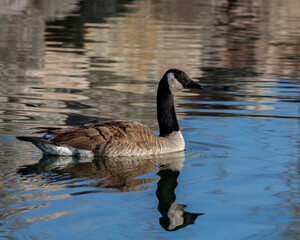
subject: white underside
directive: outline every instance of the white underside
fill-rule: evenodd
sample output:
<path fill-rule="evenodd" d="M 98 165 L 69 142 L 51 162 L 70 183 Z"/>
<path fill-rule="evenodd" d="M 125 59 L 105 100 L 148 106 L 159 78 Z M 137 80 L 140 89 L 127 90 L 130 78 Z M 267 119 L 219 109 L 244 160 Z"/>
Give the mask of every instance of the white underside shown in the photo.
<path fill-rule="evenodd" d="M 68 156 L 75 156 L 79 155 L 85 157 L 92 157 L 93 155 L 92 151 L 87 150 L 77 149 L 73 147 L 65 146 L 57 146 L 49 144 L 41 143 L 36 143 L 36 142 L 32 144 L 36 145 L 40 150 L 42 150 L 44 154 L 49 155 Z"/>
<path fill-rule="evenodd" d="M 169 136 L 165 137 L 159 137 L 161 144 L 161 148 L 158 154 L 162 154 L 174 152 L 183 151 L 185 148 L 185 142 L 183 137 L 181 131 L 173 131 Z"/>
<path fill-rule="evenodd" d="M 169 136 L 165 137 L 156 137 L 158 138 L 157 145 L 154 147 L 150 149 L 149 148 L 145 149 L 134 146 L 130 143 L 129 144 L 125 144 L 123 143 L 119 145 L 113 144 L 112 145 L 108 144 L 105 148 L 105 150 L 102 155 L 107 156 L 113 157 L 120 156 L 147 156 L 152 155 L 165 154 L 175 152 L 183 151 L 185 147 L 185 143 L 182 135 L 180 131 L 175 131 L 177 132 L 172 132 Z"/>

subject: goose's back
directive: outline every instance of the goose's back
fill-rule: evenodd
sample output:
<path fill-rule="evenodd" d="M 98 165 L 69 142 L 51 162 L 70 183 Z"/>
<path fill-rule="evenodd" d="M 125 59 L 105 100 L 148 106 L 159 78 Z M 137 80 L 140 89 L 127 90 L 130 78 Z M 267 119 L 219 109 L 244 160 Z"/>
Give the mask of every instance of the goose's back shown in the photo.
<path fill-rule="evenodd" d="M 52 140 L 55 144 L 73 147 L 77 149 L 90 150 L 96 155 L 107 156 L 111 156 L 146 155 L 160 153 L 161 149 L 161 141 L 150 129 L 142 124 L 135 121 L 115 120 L 117 121 L 109 121 L 98 124 L 88 124 L 78 128 L 45 129 L 39 132 L 44 132 L 48 134 L 51 134 Z"/>

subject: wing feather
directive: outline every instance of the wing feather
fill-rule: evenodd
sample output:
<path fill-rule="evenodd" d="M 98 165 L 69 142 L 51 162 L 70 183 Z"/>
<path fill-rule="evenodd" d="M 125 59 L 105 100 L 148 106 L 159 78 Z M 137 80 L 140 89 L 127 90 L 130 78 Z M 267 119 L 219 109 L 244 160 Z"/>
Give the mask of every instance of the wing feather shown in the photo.
<path fill-rule="evenodd" d="M 53 142 L 56 144 L 70 146 L 80 149 L 93 151 L 97 155 L 115 155 L 140 154 L 144 151 L 148 152 L 148 154 L 152 154 L 158 152 L 160 147 L 160 143 L 158 137 L 147 127 L 135 121 L 115 120 L 117 121 L 110 121 L 99 124 L 88 124 L 78 128 L 50 128 L 41 129 L 38 131 L 48 134 L 53 134 Z"/>

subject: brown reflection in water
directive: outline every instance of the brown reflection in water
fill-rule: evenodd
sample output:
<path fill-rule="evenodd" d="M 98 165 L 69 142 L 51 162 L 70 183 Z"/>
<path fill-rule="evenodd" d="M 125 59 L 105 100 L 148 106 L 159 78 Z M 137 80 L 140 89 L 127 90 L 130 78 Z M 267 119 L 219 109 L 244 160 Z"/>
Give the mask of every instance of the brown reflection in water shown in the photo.
<path fill-rule="evenodd" d="M 31 123 L 52 124 L 72 124 L 72 114 L 110 119 L 136 119 L 157 130 L 155 107 L 155 92 L 156 84 L 166 69 L 175 67 L 183 69 L 192 77 L 210 76 L 208 83 L 215 86 L 224 84 L 224 77 L 229 79 L 225 91 L 238 92 L 242 95 L 224 94 L 224 90 L 218 93 L 208 87 L 209 99 L 255 102 L 276 102 L 281 97 L 264 98 L 273 93 L 261 87 L 258 75 L 262 73 L 277 73 L 280 65 L 280 73 L 293 74 L 300 70 L 295 53 L 299 52 L 299 45 L 296 36 L 299 21 L 293 21 L 299 16 L 298 0 L 289 0 L 282 4 L 280 0 L 272 1 L 255 0 L 251 1 L 200 1 L 195 0 L 179 1 L 160 1 L 152 0 L 132 1 L 127 4 L 92 1 L 89 3 L 69 0 L 65 4 L 54 1 L 24 1 L 17 6 L 7 4 L 3 9 L 15 9 L 15 14 L 7 14 L 4 10 L 0 12 L 1 21 L 5 23 L 1 27 L 0 46 L 4 65 L 0 71 L 7 75 L 25 77 L 26 81 L 0 81 L 5 91 L 3 100 L 5 104 L 3 108 L 11 110 L 2 114 L 6 118 L 12 115 L 21 122 L 27 116 Z M 263 104 L 231 107 L 237 110 L 270 110 L 270 106 Z M 235 85 L 231 83 L 244 79 L 250 80 L 245 83 Z M 228 74 L 223 75 L 218 70 L 226 69 Z M 55 116 L 46 112 L 61 113 Z M 20 87 L 12 87 L 13 82 Z M 283 57 L 285 64 L 281 66 Z M 13 108 L 6 103 L 12 103 Z"/>
<path fill-rule="evenodd" d="M 57 0 L 51 1 L 43 0 L 39 1 L 27 0 L 21 0 L 19 1 L 5 1 L 1 3 L 0 16 L 1 25 L 0 26 L 1 33 L 0 38 L 0 48 L 1 52 L 0 57 L 1 64 L 5 64 L 1 68 L 1 73 L 16 76 L 25 76 L 27 71 L 39 69 L 43 66 L 43 59 L 45 47 L 44 41 L 45 21 L 54 18 L 64 18 L 77 8 L 75 5 L 79 0 L 69 0 L 61 2 Z"/>
<path fill-rule="evenodd" d="M 43 1 L 22 0 L 20 1 L 5 1 L 1 3 L 0 16 L 0 76 L 6 76 L 0 78 L 1 88 L 0 92 L 4 96 L 0 104 L 4 111 L 0 114 L 5 123 L 16 122 L 38 119 L 38 122 L 45 118 L 49 122 L 53 121 L 58 124 L 62 124 L 66 118 L 62 115 L 54 114 L 48 114 L 47 112 L 53 113 L 62 112 L 61 109 L 66 108 L 66 104 L 59 100 L 80 101 L 85 97 L 73 94 L 65 93 L 57 93 L 53 90 L 48 89 L 52 86 L 64 88 L 75 88 L 77 84 L 83 86 L 87 83 L 77 83 L 84 81 L 79 78 L 73 85 L 70 71 L 65 74 L 64 79 L 60 79 L 54 74 L 64 74 L 65 66 L 59 67 L 62 61 L 58 61 L 59 56 L 53 56 L 56 58 L 55 73 L 49 71 L 49 58 L 44 40 L 46 21 L 50 19 L 60 19 L 64 18 L 77 8 L 76 4 L 78 0 L 56 1 Z M 15 125 L 13 129 L 22 128 L 20 125 Z M 64 63 L 69 62 L 70 56 L 69 59 L 64 58 Z M 79 66 L 74 64 L 72 71 Z M 71 110 L 64 110 L 64 112 L 75 112 Z M 76 58 L 73 54 L 71 58 Z M 75 75 L 79 75 L 77 71 Z"/>
<path fill-rule="evenodd" d="M 277 76 L 281 74 L 289 74 L 294 75 L 299 73 L 299 64 L 296 63 L 299 54 L 299 41 L 295 36 L 299 21 L 295 21 L 299 16 L 300 2 L 295 0 L 289 0 L 284 2 L 279 0 L 273 1 L 253 0 L 255 1 L 224 1 L 217 7 L 213 8 L 213 12 L 208 23 L 202 30 L 205 34 L 203 38 L 202 69 L 205 79 L 202 80 L 210 85 L 205 88 L 208 94 L 204 93 L 199 99 L 207 101 L 215 101 L 219 103 L 204 104 L 201 108 L 208 109 L 216 109 L 220 111 L 211 114 L 215 116 L 233 116 L 264 117 L 268 116 L 268 112 L 260 114 L 242 113 L 227 114 L 226 110 L 257 111 L 276 110 L 276 105 L 270 106 L 269 103 L 273 103 L 290 99 L 297 101 L 300 97 L 287 94 L 279 95 L 281 90 L 274 87 L 280 82 L 280 78 L 293 79 L 299 77 L 284 76 Z M 227 101 L 238 102 L 252 102 L 255 104 L 228 104 Z"/>
<path fill-rule="evenodd" d="M 205 31 L 204 44 L 204 52 L 213 45 L 217 51 L 210 52 L 203 55 L 203 63 L 204 67 L 209 67 L 211 63 L 219 63 L 219 66 L 234 69 L 251 69 L 251 72 L 277 74 L 280 66 L 280 74 L 295 74 L 299 69 L 299 65 L 295 64 L 296 56 L 299 51 L 299 40 L 295 37 L 299 28 L 299 21 L 295 21 L 299 16 L 299 1 L 295 0 L 282 1 L 280 0 L 273 1 L 255 0 L 253 1 L 220 1 L 220 6 L 213 9 L 213 13 L 208 23 L 202 31 Z"/>
<path fill-rule="evenodd" d="M 51 214 L 44 216 L 29 218 L 26 219 L 26 222 L 38 222 L 48 220 L 55 219 L 64 215 L 69 214 L 72 212 L 66 211 L 62 212 L 58 212 L 53 214 Z"/>

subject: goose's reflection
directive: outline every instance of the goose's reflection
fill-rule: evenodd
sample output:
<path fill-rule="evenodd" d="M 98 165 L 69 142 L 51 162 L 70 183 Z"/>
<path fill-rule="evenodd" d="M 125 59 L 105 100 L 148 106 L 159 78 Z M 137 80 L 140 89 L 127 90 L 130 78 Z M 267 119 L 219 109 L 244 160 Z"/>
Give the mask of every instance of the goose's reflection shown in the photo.
<path fill-rule="evenodd" d="M 156 194 L 159 201 L 158 209 L 162 216 L 160 219 L 160 223 L 163 228 L 168 231 L 174 231 L 187 226 L 194 223 L 198 216 L 204 213 L 190 213 L 185 211 L 184 209 L 187 205 L 179 204 L 175 203 L 176 196 L 175 193 L 175 189 L 178 185 L 177 180 L 181 170 L 181 166 L 177 165 L 174 166 L 174 162 L 169 162 L 171 166 L 167 165 L 162 166 L 158 174 L 160 176 L 160 180 L 158 181 Z"/>
<path fill-rule="evenodd" d="M 31 165 L 27 165 L 19 169 L 19 174 L 38 177 L 42 176 L 45 181 L 45 175 L 50 173 L 55 175 L 55 179 L 51 179 L 51 184 L 54 181 L 60 181 L 60 176 L 65 180 L 76 180 L 80 179 L 97 180 L 90 182 L 83 186 L 94 187 L 109 188 L 118 191 L 136 191 L 146 189 L 145 184 L 158 180 L 156 195 L 159 202 L 158 209 L 162 216 L 159 221 L 162 227 L 168 231 L 174 231 L 194 223 L 197 217 L 202 214 L 195 213 L 191 213 L 184 211 L 185 205 L 175 203 L 175 189 L 178 185 L 177 180 L 185 158 L 184 152 L 168 154 L 167 156 L 156 156 L 151 158 L 131 157 L 105 158 L 105 157 L 90 159 L 78 158 L 62 156 L 43 156 L 38 163 Z M 141 176 L 156 171 L 160 178 L 156 177 L 152 178 L 147 177 L 141 178 Z M 73 195 L 83 194 L 87 192 L 76 193 Z"/>

